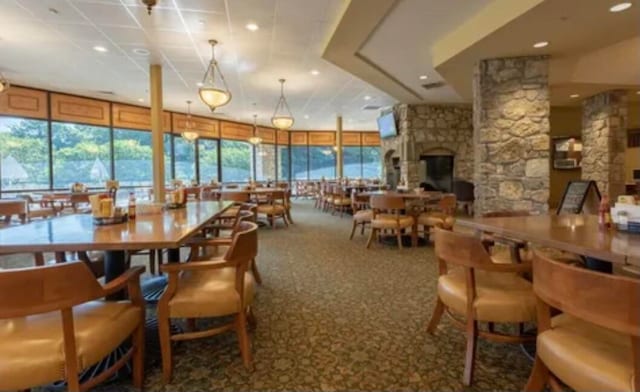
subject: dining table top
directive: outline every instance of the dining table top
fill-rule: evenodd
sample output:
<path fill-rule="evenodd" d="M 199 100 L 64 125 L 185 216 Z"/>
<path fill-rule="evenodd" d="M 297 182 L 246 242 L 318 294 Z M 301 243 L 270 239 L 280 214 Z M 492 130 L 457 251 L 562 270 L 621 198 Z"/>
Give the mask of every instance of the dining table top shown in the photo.
<path fill-rule="evenodd" d="M 92 214 L 73 214 L 0 229 L 0 254 L 5 253 L 101 250 L 121 250 L 175 248 L 180 246 L 188 238 L 201 230 L 204 226 L 231 206 L 232 202 L 220 201 L 187 201 L 185 208 L 165 210 L 158 214 L 142 215 L 123 223 L 102 226 L 94 225 Z"/>
<path fill-rule="evenodd" d="M 640 235 L 623 232 L 613 229 L 600 229 L 597 215 L 564 215 L 546 214 L 540 215 L 519 217 L 461 218 L 456 221 L 456 225 L 511 238 L 525 241 L 547 247 L 561 250 L 614 263 L 640 265 Z"/>

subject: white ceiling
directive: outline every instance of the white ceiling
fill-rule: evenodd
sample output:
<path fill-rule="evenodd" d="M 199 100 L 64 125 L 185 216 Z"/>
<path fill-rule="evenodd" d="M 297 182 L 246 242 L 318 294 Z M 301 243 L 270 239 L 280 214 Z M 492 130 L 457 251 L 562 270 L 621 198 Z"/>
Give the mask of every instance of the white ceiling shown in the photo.
<path fill-rule="evenodd" d="M 285 93 L 296 121 L 295 129 L 335 129 L 335 116 L 342 113 L 345 129 L 374 130 L 378 111 L 363 111 L 362 106 L 369 104 L 387 106 L 396 102 L 391 97 L 320 58 L 324 46 L 344 10 L 346 0 L 159 0 L 150 17 L 140 0 L 0 0 L 0 54 L 0 70 L 12 83 L 143 105 L 148 105 L 148 67 L 150 62 L 161 62 L 163 66 L 164 92 L 164 105 L 167 110 L 186 111 L 186 100 L 193 100 L 192 112 L 207 115 L 209 110 L 197 99 L 197 82 L 201 81 L 210 57 L 209 39 L 214 38 L 222 43 L 216 48 L 216 56 L 233 96 L 231 103 L 218 110 L 227 118 L 249 122 L 256 112 L 260 123 L 268 125 L 279 95 L 278 78 L 286 77 Z M 244 27 L 249 22 L 258 23 L 259 31 L 251 32 Z M 97 45 L 107 47 L 108 53 L 98 53 L 92 49 Z M 137 55 L 134 49 L 148 49 L 152 55 Z M 321 73 L 315 77 L 309 73 L 314 68 Z M 102 94 L 98 91 L 113 91 L 113 96 Z"/>

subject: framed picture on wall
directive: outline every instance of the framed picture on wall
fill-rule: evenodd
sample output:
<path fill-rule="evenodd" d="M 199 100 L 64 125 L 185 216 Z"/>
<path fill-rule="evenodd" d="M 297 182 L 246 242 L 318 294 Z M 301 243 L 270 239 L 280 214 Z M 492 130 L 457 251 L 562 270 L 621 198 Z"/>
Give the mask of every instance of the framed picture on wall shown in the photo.
<path fill-rule="evenodd" d="M 580 138 L 576 137 L 564 137 L 562 138 L 554 138 L 552 142 L 553 152 L 553 168 L 560 170 L 569 170 L 578 169 L 581 167 L 582 153 L 582 143 Z"/>

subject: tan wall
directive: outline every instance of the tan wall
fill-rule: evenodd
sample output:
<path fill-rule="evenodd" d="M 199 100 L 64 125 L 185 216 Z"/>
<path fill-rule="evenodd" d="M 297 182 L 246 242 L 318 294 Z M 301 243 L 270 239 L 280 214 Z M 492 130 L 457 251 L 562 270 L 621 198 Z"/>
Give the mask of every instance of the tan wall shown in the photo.
<path fill-rule="evenodd" d="M 582 107 L 552 107 L 550 113 L 550 134 L 552 141 L 554 137 L 569 137 L 574 136 L 579 138 L 581 136 L 582 122 Z M 550 209 L 553 210 L 559 203 L 568 182 L 572 180 L 581 180 L 581 169 L 567 170 L 560 170 L 554 169 L 550 159 L 551 170 L 550 171 L 550 188 L 549 201 Z"/>
<path fill-rule="evenodd" d="M 626 183 L 630 184 L 634 183 L 633 176 L 633 170 L 640 170 L 640 148 L 627 148 L 625 158 Z M 628 129 L 635 129 L 640 128 L 640 104 L 637 102 L 633 102 L 629 104 L 628 119 Z"/>

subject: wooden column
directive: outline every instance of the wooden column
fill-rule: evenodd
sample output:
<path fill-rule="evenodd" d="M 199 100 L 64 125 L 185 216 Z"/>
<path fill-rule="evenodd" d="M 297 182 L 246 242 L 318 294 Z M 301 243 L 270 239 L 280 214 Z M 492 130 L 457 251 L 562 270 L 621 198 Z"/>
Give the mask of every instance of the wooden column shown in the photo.
<path fill-rule="evenodd" d="M 336 158 L 337 170 L 336 175 L 339 179 L 343 177 L 343 149 L 342 126 L 342 116 L 337 116 L 336 123 L 336 147 L 337 145 Z"/>
<path fill-rule="evenodd" d="M 158 64 L 154 64 L 150 66 L 150 91 L 151 113 L 152 149 L 153 171 L 153 193 L 155 202 L 164 203 L 165 199 L 165 179 L 163 133 L 163 105 L 162 82 L 162 67 Z"/>

